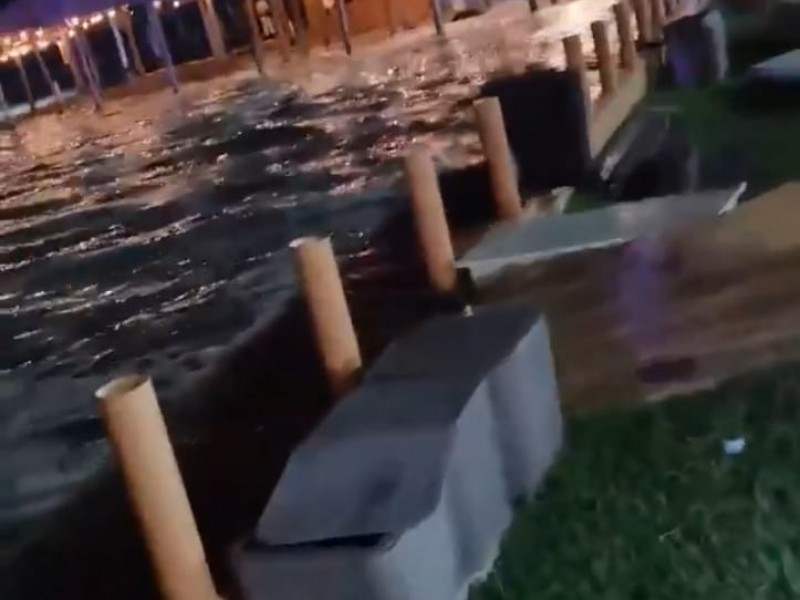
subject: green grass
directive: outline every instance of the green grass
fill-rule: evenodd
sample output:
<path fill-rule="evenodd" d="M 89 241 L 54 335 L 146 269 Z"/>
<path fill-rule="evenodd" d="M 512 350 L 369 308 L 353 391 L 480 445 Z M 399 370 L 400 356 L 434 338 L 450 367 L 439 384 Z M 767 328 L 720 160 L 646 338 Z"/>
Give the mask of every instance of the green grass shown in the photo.
<path fill-rule="evenodd" d="M 617 600 L 738 600 L 800 598 L 800 366 L 793 364 L 733 380 L 716 390 L 645 409 L 572 419 L 568 425 L 568 443 L 561 459 L 537 499 L 521 509 L 508 535 L 493 573 L 470 595 L 471 600 Z M 741 435 L 747 439 L 746 451 L 740 456 L 725 456 L 722 446 L 723 439 Z"/>
<path fill-rule="evenodd" d="M 651 105 L 675 107 L 679 110 L 678 120 L 689 137 L 704 153 L 718 156 L 722 159 L 732 152 L 744 157 L 746 164 L 744 176 L 759 190 L 771 187 L 791 179 L 800 179 L 800 103 L 793 109 L 775 110 L 745 111 L 736 108 L 735 98 L 736 90 L 733 84 L 705 90 L 678 90 L 664 91 L 653 94 L 649 101 Z"/>

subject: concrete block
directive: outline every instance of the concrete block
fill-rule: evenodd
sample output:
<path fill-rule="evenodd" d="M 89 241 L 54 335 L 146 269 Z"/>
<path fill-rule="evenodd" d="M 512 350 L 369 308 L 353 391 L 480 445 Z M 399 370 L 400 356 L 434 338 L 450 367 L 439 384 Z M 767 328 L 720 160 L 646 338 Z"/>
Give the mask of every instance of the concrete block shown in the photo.
<path fill-rule="evenodd" d="M 273 598 L 352 600 L 454 600 L 466 597 L 470 585 L 486 573 L 496 558 L 502 535 L 511 521 L 515 496 L 533 493 L 557 452 L 561 439 L 561 418 L 545 321 L 530 309 L 497 307 L 477 311 L 474 316 L 436 318 L 393 345 L 369 372 L 362 386 L 344 399 L 294 453 L 252 539 L 236 552 L 235 563 L 246 600 Z"/>
<path fill-rule="evenodd" d="M 561 444 L 562 426 L 555 371 L 546 321 L 529 307 L 489 307 L 480 309 L 471 317 L 449 316 L 432 320 L 389 347 L 368 375 L 368 380 L 380 381 L 409 378 L 439 378 L 453 382 L 464 381 L 475 387 L 485 383 L 489 385 L 494 418 L 497 425 L 509 496 L 515 498 L 533 494 Z"/>
<path fill-rule="evenodd" d="M 773 82 L 791 84 L 800 84 L 800 48 L 780 55 L 755 65 L 749 69 L 748 74 L 755 79 Z"/>
<path fill-rule="evenodd" d="M 531 219 L 503 225 L 493 229 L 475 246 L 457 261 L 457 266 L 468 270 L 473 280 L 478 284 L 497 275 L 502 270 L 512 265 L 523 266 L 565 254 L 593 249 L 620 245 L 641 236 L 656 234 L 682 224 L 719 215 L 734 209 L 746 186 L 742 184 L 734 188 L 649 199 L 631 203 L 620 203 L 609 207 L 578 213 Z"/>

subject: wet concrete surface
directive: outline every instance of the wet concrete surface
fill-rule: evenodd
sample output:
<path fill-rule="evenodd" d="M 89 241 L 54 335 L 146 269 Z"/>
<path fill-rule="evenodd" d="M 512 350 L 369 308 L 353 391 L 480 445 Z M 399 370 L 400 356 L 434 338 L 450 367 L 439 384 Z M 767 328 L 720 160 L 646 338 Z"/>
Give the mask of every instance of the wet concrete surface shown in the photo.
<path fill-rule="evenodd" d="M 108 451 L 91 392 L 113 375 L 136 370 L 152 373 L 165 409 L 200 527 L 222 590 L 231 588 L 224 561 L 228 546 L 252 527 L 292 446 L 317 422 L 331 402 L 319 372 L 303 307 L 297 296 L 285 245 L 299 235 L 330 233 L 345 264 L 346 284 L 366 356 L 372 357 L 395 337 L 430 314 L 461 309 L 460 300 L 433 296 L 426 288 L 404 202 L 400 158 L 406 143 L 425 141 L 433 146 L 442 167 L 452 223 L 466 225 L 491 213 L 477 136 L 471 122 L 470 101 L 487 79 L 535 64 L 563 64 L 559 36 L 582 25 L 589 49 L 588 20 L 607 12 L 607 4 L 578 2 L 530 16 L 525 3 L 503 5 L 488 16 L 452 24 L 448 42 L 436 41 L 430 29 L 404 33 L 390 42 L 363 48 L 352 61 L 336 50 L 273 71 L 293 84 L 259 80 L 247 72 L 185 88 L 180 99 L 166 92 L 110 102 L 101 116 L 79 108 L 26 121 L 0 137 L 4 177 L 0 198 L 0 334 L 7 343 L 0 352 L 0 437 L 3 481 L 0 510 L 2 598 L 153 598 L 152 577 L 116 473 L 94 477 L 108 462 Z"/>

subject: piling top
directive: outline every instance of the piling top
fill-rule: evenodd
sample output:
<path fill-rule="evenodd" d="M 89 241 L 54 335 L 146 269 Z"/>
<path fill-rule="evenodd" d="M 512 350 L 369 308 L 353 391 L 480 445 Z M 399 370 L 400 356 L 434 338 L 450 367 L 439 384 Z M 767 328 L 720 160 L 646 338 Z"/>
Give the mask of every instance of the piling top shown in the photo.
<path fill-rule="evenodd" d="M 125 396 L 149 383 L 150 379 L 147 375 L 133 374 L 120 377 L 113 380 L 99 388 L 95 394 L 97 399 L 104 402 L 112 401 L 118 398 Z"/>
<path fill-rule="evenodd" d="M 311 236 L 304 236 L 293 239 L 289 244 L 289 247 L 294 250 L 298 249 L 302 247 L 310 244 L 314 244 L 323 243 L 332 239 L 332 235 L 313 235 Z"/>

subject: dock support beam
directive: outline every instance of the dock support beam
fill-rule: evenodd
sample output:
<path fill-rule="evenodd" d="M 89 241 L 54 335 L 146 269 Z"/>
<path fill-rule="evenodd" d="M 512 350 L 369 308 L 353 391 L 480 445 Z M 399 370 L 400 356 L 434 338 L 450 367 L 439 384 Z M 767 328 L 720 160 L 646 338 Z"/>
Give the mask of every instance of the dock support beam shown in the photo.
<path fill-rule="evenodd" d="M 177 74 L 159 12 L 153 4 L 148 1 L 146 7 L 149 23 L 152 28 L 155 35 L 155 42 L 160 52 L 168 82 L 170 86 L 176 94 L 180 92 L 180 85 Z"/>
<path fill-rule="evenodd" d="M 25 69 L 21 56 L 18 55 L 13 58 L 20 73 L 27 100 L 33 114 L 36 110 L 36 105 L 35 100 L 28 75 Z"/>
<path fill-rule="evenodd" d="M 622 69 L 627 71 L 633 69 L 635 65 L 636 55 L 636 49 L 631 20 L 631 12 L 630 8 L 625 0 L 612 6 L 617 26 L 618 35 L 620 46 L 620 65 Z"/>
<path fill-rule="evenodd" d="M 96 394 L 109 437 L 126 483 L 127 490 L 144 535 L 147 547 L 155 569 L 160 588 L 166 600 L 218 600 L 201 541 L 154 389 L 150 380 L 142 376 L 130 376 L 115 380 L 98 390 Z"/>
<path fill-rule="evenodd" d="M 413 145 L 405 157 L 405 168 L 411 194 L 412 207 L 420 246 L 424 259 L 430 282 L 435 290 L 442 293 L 451 293 L 456 289 L 457 281 L 454 253 L 435 167 L 429 149 L 422 145 Z"/>
<path fill-rule="evenodd" d="M 219 19 L 214 0 L 198 0 L 198 4 L 206 35 L 211 51 L 212 57 L 218 60 L 225 58 L 227 54 L 222 28 Z"/>
<path fill-rule="evenodd" d="M 294 240 L 290 246 L 293 252 L 296 271 L 305 297 L 312 322 L 317 345 L 331 389 L 337 397 L 341 397 L 355 386 L 363 365 L 360 350 L 330 238 L 308 237 Z"/>
<path fill-rule="evenodd" d="M 603 96 L 611 96 L 617 91 L 617 67 L 612 50 L 609 36 L 608 25 L 605 21 L 596 21 L 591 23 L 591 30 L 599 71 Z"/>
<path fill-rule="evenodd" d="M 522 215 L 522 202 L 518 188 L 513 155 L 508 140 L 501 105 L 497 97 L 478 99 L 474 104 L 479 133 L 486 159 L 488 164 L 494 200 L 499 218 L 503 220 L 516 220 Z"/>
<path fill-rule="evenodd" d="M 353 50 L 351 41 L 349 21 L 345 0 L 336 0 L 336 10 L 340 32 L 345 49 L 348 55 L 352 55 Z"/>
<path fill-rule="evenodd" d="M 584 98 L 587 109 L 587 114 L 591 113 L 591 99 L 585 60 L 583 53 L 582 40 L 580 34 L 575 34 L 564 38 L 562 41 L 565 53 L 567 69 L 576 73 L 579 77 L 581 87 L 583 91 Z"/>
<path fill-rule="evenodd" d="M 432 14 L 434 21 L 435 28 L 438 35 L 444 37 L 445 33 L 444 30 L 443 17 L 440 4 L 440 0 L 429 0 Z"/>
<path fill-rule="evenodd" d="M 263 40 L 261 34 L 255 7 L 253 0 L 245 0 L 245 11 L 247 16 L 251 37 L 251 48 L 258 72 L 263 75 L 264 69 L 264 60 L 265 56 Z"/>

